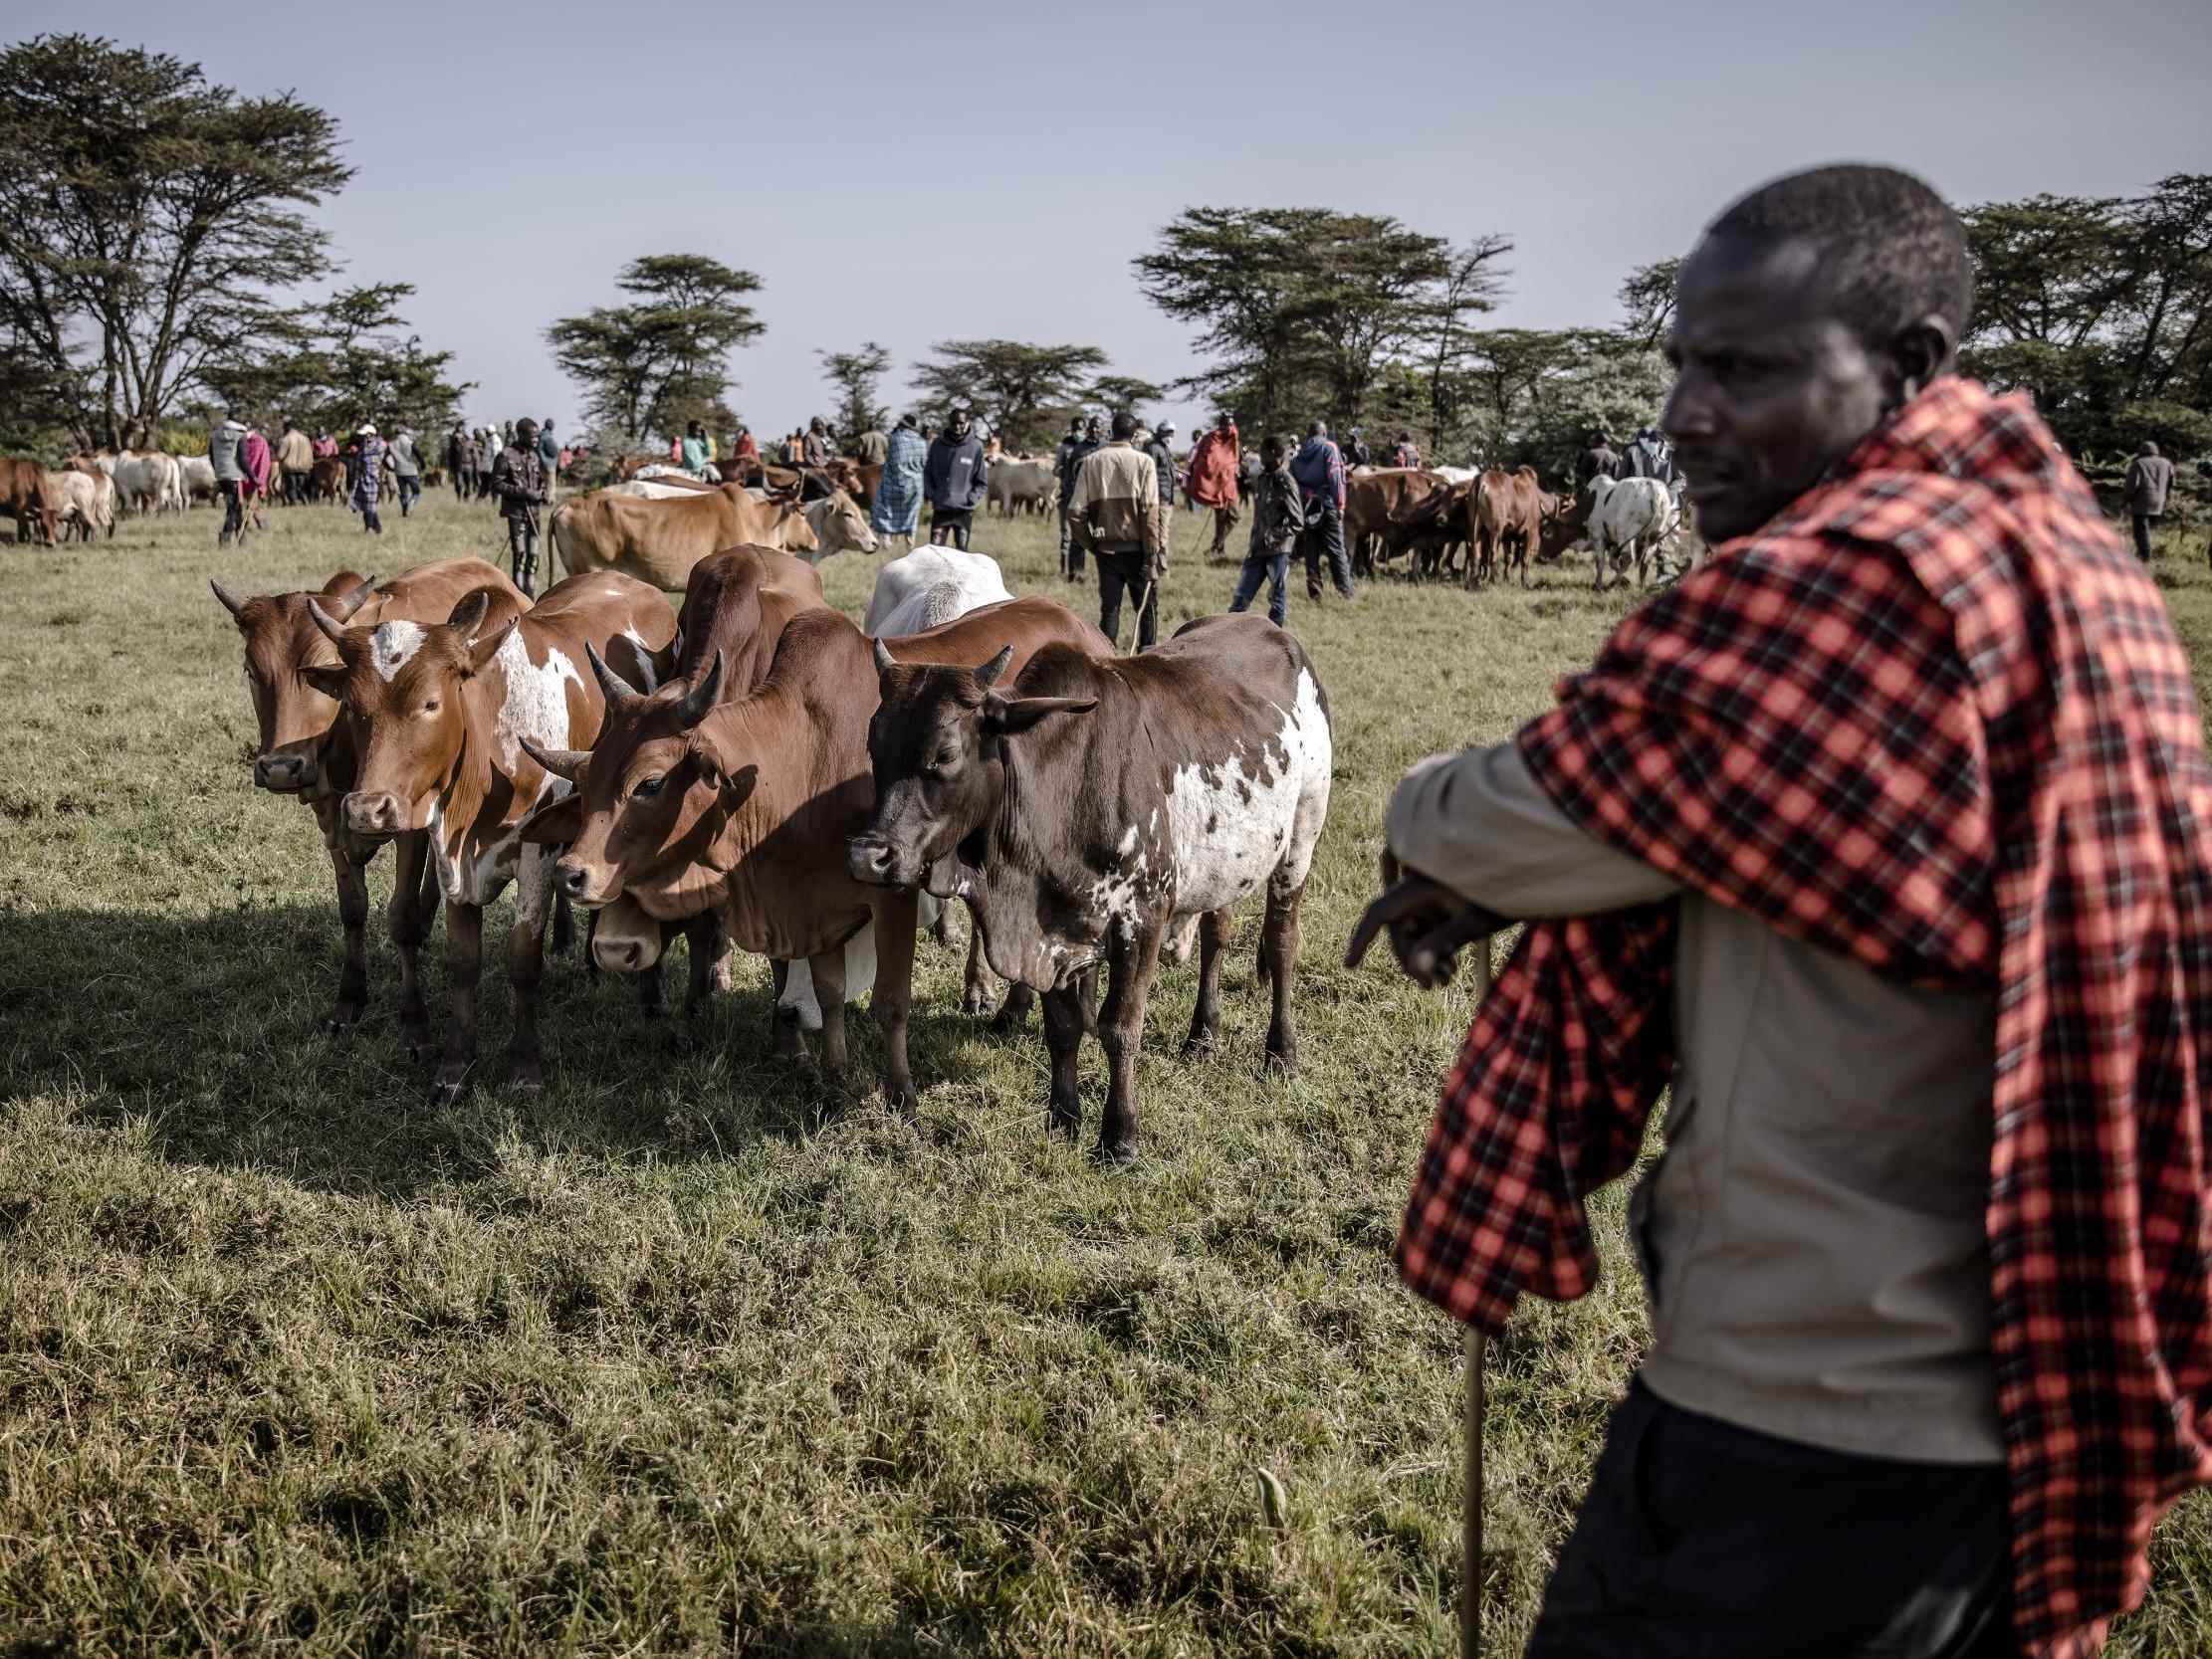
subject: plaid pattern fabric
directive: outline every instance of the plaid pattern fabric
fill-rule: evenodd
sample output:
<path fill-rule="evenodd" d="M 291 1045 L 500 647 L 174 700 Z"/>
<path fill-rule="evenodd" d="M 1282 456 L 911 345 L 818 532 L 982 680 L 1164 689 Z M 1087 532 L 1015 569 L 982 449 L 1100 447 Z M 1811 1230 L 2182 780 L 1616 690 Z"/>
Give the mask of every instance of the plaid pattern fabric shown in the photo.
<path fill-rule="evenodd" d="M 1910 402 L 1785 516 L 1641 609 L 1517 741 L 1534 774 L 1566 813 L 1599 838 L 1778 930 L 1914 984 L 1995 989 L 1999 1006 L 1989 1201 L 1994 1349 L 2013 1500 L 2014 1625 L 2024 1651 L 2095 1652 L 2109 1618 L 2140 1600 L 2152 1521 L 2178 1494 L 2212 1480 L 2212 1224 L 2204 1075 L 2212 1060 L 2212 780 L 2190 669 L 2155 590 L 2026 401 L 1946 378 Z M 1438 1111 L 1398 1245 L 1404 1279 L 1458 1318 L 1500 1329 L 1522 1290 L 1571 1299 L 1597 1278 L 1584 1198 L 1635 1161 L 1647 1113 L 1673 1069 L 1668 1013 L 1675 908 L 1531 924 L 1471 1032 Z"/>

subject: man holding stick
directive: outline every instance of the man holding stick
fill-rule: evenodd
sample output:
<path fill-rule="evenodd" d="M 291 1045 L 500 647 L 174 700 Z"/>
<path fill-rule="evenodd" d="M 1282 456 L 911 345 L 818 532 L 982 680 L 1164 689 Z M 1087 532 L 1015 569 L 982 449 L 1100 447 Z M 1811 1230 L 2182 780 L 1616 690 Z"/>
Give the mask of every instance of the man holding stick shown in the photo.
<path fill-rule="evenodd" d="M 1887 168 L 1830 167 L 1776 181 L 1735 204 L 1709 229 L 1680 274 L 1666 427 L 1713 560 L 1625 621 L 1593 665 L 1511 742 L 1423 763 L 1391 803 L 1385 893 L 1354 935 L 1353 959 L 1381 933 L 1417 981 L 1440 984 L 1459 949 L 1516 918 L 1531 919 L 1447 1081 L 1397 1248 L 1407 1283 L 1480 1331 L 1497 1332 L 1523 1289 L 1572 1299 L 1598 1272 L 1583 1200 L 1637 1160 L 1649 1108 L 1670 1086 L 1665 1147 L 1630 1211 L 1655 1331 L 1546 1594 L 1530 1655 L 1885 1655 L 1916 1659 L 2095 1652 L 2108 1620 L 2141 1599 L 2151 1524 L 2185 1490 L 2212 1481 L 2212 1207 L 2202 1079 L 2212 1075 L 2211 774 L 2188 665 L 2154 588 L 2024 397 L 1997 397 L 1952 373 L 1972 288 L 1963 230 L 1934 191 Z"/>

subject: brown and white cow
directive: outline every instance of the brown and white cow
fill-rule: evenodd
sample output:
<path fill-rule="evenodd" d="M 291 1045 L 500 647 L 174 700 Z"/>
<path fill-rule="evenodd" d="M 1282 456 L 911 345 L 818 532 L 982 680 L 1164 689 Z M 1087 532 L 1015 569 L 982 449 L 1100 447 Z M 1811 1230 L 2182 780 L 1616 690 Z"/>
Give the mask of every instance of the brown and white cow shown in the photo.
<path fill-rule="evenodd" d="M 341 706 L 310 673 L 337 668 L 339 656 L 309 613 L 313 601 L 330 616 L 371 628 L 395 619 L 424 624 L 443 621 L 463 598 L 481 589 L 492 592 L 500 618 L 519 615 L 529 602 L 499 569 L 480 559 L 462 557 L 418 566 L 378 587 L 349 569 L 335 573 L 322 590 L 239 598 L 216 579 L 210 584 L 244 639 L 245 673 L 261 736 L 254 769 L 257 787 L 298 799 L 313 810 L 331 858 L 345 943 L 339 985 L 326 1029 L 333 1034 L 361 1019 L 367 1000 L 365 930 L 368 907 L 366 868 L 379 844 L 346 833 L 337 808 L 356 778 L 352 727 L 340 720 Z M 387 920 L 401 969 L 400 1021 L 403 1042 L 411 1055 L 429 1052 L 430 1036 L 419 976 L 419 950 L 435 918 L 438 889 L 430 882 L 427 838 L 415 833 L 395 838 L 396 873 Z"/>
<path fill-rule="evenodd" d="M 1153 968 L 1172 930 L 1195 917 L 1201 930 L 1201 988 L 1185 1052 L 1211 1053 L 1218 1037 L 1220 960 L 1235 904 L 1263 885 L 1267 896 L 1261 959 L 1274 987 L 1266 1057 L 1284 1069 L 1295 1065 L 1291 1002 L 1300 899 L 1327 812 L 1333 748 L 1325 693 L 1295 637 L 1258 617 L 1233 614 L 1190 622 L 1166 645 L 1136 657 L 1100 660 L 1073 649 L 1047 648 L 1008 681 L 1003 657 L 974 669 L 905 667 L 879 660 L 883 699 L 870 732 L 877 807 L 850 854 L 855 878 L 964 898 L 980 924 L 993 968 L 1043 993 L 1052 1071 L 1048 1124 L 1072 1136 L 1081 1130 L 1076 1057 L 1086 1021 L 1077 980 L 1103 962 L 1111 977 L 1098 1031 L 1111 1072 L 1097 1154 L 1114 1163 L 1133 1157 L 1139 1129 L 1133 1086 Z"/>
<path fill-rule="evenodd" d="M 843 614 L 823 607 L 787 619 L 768 676 L 749 698 L 720 700 L 728 659 L 719 653 L 703 678 L 640 695 L 594 661 L 609 702 L 605 727 L 589 755 L 544 755 L 578 778 L 578 800 L 540 814 L 527 829 L 532 839 L 568 844 L 554 874 L 557 888 L 575 903 L 601 912 L 597 948 L 641 964 L 659 948 L 659 925 L 715 911 L 739 946 L 781 962 L 806 960 L 821 1011 L 822 1076 L 841 1089 L 846 1071 L 844 946 L 872 922 L 876 940 L 874 1008 L 885 1038 L 885 1096 L 894 1109 L 912 1117 L 916 1099 L 905 1051 L 918 893 L 855 880 L 845 849 L 867 822 L 874 792 L 867 743 L 879 681 L 868 638 Z M 1106 648 L 1096 629 L 1051 600 L 1023 599 L 984 608 L 928 632 L 887 643 L 891 654 L 920 662 L 968 661 L 995 650 L 1022 658 L 1055 643 L 1078 653 Z M 796 1059 L 804 1050 L 795 1025 L 778 1020 L 774 1053 Z M 626 937 L 608 919 L 617 901 L 630 921 Z"/>
<path fill-rule="evenodd" d="M 484 909 L 513 881 L 519 886 L 516 919 L 507 943 L 507 966 L 516 1004 L 510 1079 L 528 1088 L 543 1084 L 544 1069 L 535 1021 L 551 887 L 551 852 L 521 839 L 521 821 L 539 804 L 568 787 L 534 760 L 525 742 L 560 749 L 595 737 L 605 714 L 603 697 L 582 666 L 603 648 L 643 683 L 654 683 L 671 667 L 674 620 L 657 590 L 618 573 L 600 572 L 559 582 L 520 616 L 499 617 L 490 591 L 473 594 L 441 626 L 398 620 L 348 628 L 311 602 L 308 614 L 338 649 L 341 665 L 307 671 L 322 691 L 342 701 L 359 759 L 354 784 L 339 806 L 346 832 L 371 842 L 424 831 L 446 905 L 453 1019 L 432 1097 L 443 1102 L 459 1097 L 475 1058 Z"/>
<path fill-rule="evenodd" d="M 550 532 L 563 569 L 572 575 L 614 569 L 668 591 L 684 591 L 692 568 L 707 555 L 730 546 L 750 544 L 794 551 L 813 551 L 818 543 L 805 515 L 793 504 L 759 501 L 737 485 L 724 485 L 708 492 L 661 500 L 640 500 L 594 491 L 563 504 L 553 517 Z"/>

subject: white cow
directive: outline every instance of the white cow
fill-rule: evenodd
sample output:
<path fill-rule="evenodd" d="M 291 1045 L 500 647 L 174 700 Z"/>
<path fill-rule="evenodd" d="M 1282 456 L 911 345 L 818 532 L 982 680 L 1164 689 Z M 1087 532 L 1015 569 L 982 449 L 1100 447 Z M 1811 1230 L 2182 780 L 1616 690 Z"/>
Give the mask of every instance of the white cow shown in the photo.
<path fill-rule="evenodd" d="M 944 546 L 923 546 L 885 564 L 879 572 L 862 627 L 872 637 L 900 637 L 946 623 L 978 607 L 1011 598 L 997 562 L 988 555 Z"/>
<path fill-rule="evenodd" d="M 1049 461 L 1017 459 L 1008 459 L 993 464 L 987 486 L 987 508 L 996 506 L 1002 515 L 1010 517 L 1018 506 L 1044 515 L 1050 508 L 1056 483 L 1053 467 Z"/>
<path fill-rule="evenodd" d="M 683 496 L 702 494 L 717 488 L 677 469 L 664 467 L 643 469 L 629 481 L 605 488 L 605 494 L 650 500 L 663 500 Z"/>
<path fill-rule="evenodd" d="M 1667 576 L 1664 549 L 1678 530 L 1681 518 L 1674 499 L 1664 482 L 1642 477 L 1617 481 L 1600 476 L 1590 483 L 1591 500 L 1586 536 L 1596 555 L 1598 588 L 1606 587 L 1609 563 L 1618 568 L 1625 583 L 1627 559 L 1634 554 L 1639 587 L 1645 585 L 1648 563 L 1657 560 L 1661 581 Z"/>
<path fill-rule="evenodd" d="M 1477 470 L 1470 467 L 1438 466 L 1428 467 L 1427 471 L 1454 485 L 1469 483 L 1477 477 Z"/>
<path fill-rule="evenodd" d="M 126 451 L 118 455 L 104 451 L 93 460 L 113 481 L 119 504 L 135 512 L 184 511 L 184 495 L 180 469 L 173 457 L 157 451 Z"/>
<path fill-rule="evenodd" d="M 67 470 L 45 474 L 50 494 L 56 505 L 58 524 L 62 538 L 66 539 L 68 527 L 75 524 L 82 540 L 89 541 L 96 531 L 111 538 L 114 526 L 114 489 L 111 481 L 103 474 Z"/>
<path fill-rule="evenodd" d="M 217 494 L 217 480 L 210 456 L 202 455 L 177 458 L 181 483 L 188 502 L 203 497 L 213 501 Z"/>

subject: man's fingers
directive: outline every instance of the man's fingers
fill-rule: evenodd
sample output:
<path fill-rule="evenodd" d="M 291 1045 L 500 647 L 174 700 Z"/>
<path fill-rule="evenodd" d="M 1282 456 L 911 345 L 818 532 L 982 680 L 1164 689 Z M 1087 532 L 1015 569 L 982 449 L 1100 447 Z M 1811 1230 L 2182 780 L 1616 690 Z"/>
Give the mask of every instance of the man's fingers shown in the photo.
<path fill-rule="evenodd" d="M 1387 894 L 1373 903 L 1364 911 L 1348 945 L 1345 958 L 1346 968 L 1355 968 L 1361 963 L 1379 933 L 1389 925 L 1391 918 L 1386 908 L 1391 897 Z"/>

